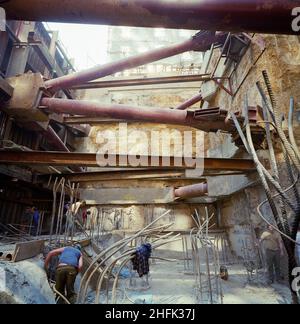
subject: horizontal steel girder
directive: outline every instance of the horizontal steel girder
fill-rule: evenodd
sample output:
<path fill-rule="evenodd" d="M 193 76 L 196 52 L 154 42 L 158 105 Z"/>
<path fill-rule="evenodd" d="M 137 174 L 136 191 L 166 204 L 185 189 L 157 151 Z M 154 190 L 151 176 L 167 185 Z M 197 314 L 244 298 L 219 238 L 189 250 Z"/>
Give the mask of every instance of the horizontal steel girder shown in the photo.
<path fill-rule="evenodd" d="M 147 86 L 148 85 L 172 84 L 177 83 L 200 82 L 213 80 L 210 75 L 206 74 L 201 75 L 185 75 L 164 77 L 150 78 L 121 79 L 102 81 L 98 81 L 90 82 L 72 87 L 73 90 L 90 89 L 112 88 L 119 87 Z"/>
<path fill-rule="evenodd" d="M 2 151 L 0 155 L 0 164 L 23 165 L 36 165 L 59 166 L 66 166 L 99 167 L 97 160 L 97 154 L 89 153 L 76 153 L 54 152 L 38 152 L 34 151 L 30 152 L 20 152 Z M 217 171 L 242 171 L 246 172 L 255 171 L 256 169 L 253 161 L 248 159 L 233 159 L 211 158 L 204 158 L 204 170 L 206 171 L 210 170 Z M 165 169 L 194 169 L 194 166 L 186 165 L 184 161 L 183 166 L 181 167 L 176 166 L 174 157 L 170 157 L 170 167 L 164 167 L 162 162 L 163 158 L 158 156 L 159 163 L 159 167 L 151 167 L 151 160 L 154 157 L 147 156 L 149 168 L 158 169 L 156 168 Z M 118 155 L 116 157 L 116 167 L 121 168 L 130 168 L 129 162 L 125 163 L 122 161 L 128 161 L 129 157 Z M 112 156 L 108 155 L 104 157 L 107 159 Z M 145 168 L 145 165 L 140 167 Z"/>
<path fill-rule="evenodd" d="M 184 102 L 175 108 L 175 109 L 180 110 L 185 110 L 190 107 L 199 102 L 203 100 L 203 98 L 201 93 L 200 93 L 196 95 Z"/>
<path fill-rule="evenodd" d="M 58 176 L 63 177 L 72 182 L 78 183 L 79 182 L 94 182 L 113 181 L 132 180 L 130 181 L 139 180 L 149 180 L 166 179 L 168 178 L 173 180 L 181 180 L 181 177 L 185 177 L 185 170 L 161 170 L 146 170 L 141 169 L 137 170 L 110 171 L 88 172 L 83 173 L 63 174 Z M 45 179 L 48 180 L 48 174 Z M 199 181 L 199 177 L 197 180 Z"/>
<path fill-rule="evenodd" d="M 292 14 L 293 9 L 300 6 L 300 0 L 189 0 L 185 1 L 171 0 L 91 0 L 87 1 L 77 0 L 25 0 L 4 1 L 1 5 L 6 11 L 8 19 L 39 21 L 52 21 L 61 22 L 111 25 L 145 27 L 158 27 L 182 29 L 209 30 L 256 32 L 260 33 L 297 34 L 292 28 L 292 23 L 295 18 Z"/>
<path fill-rule="evenodd" d="M 150 182 L 165 181 L 179 182 L 198 183 L 202 181 L 206 181 L 206 177 L 231 176 L 242 175 L 246 173 L 242 171 L 223 171 L 217 172 L 207 171 L 203 173 L 203 178 L 187 176 L 185 170 L 176 170 L 175 168 L 171 170 L 147 170 L 140 169 L 136 170 L 108 171 L 104 171 L 72 173 L 63 173 L 56 176 L 59 177 L 63 177 L 72 182 L 77 182 L 75 183 L 83 182 L 81 183 L 90 182 L 98 182 L 98 183 L 114 181 L 130 181 L 141 180 Z M 49 174 L 40 175 L 38 183 L 44 181 L 48 182 L 49 178 Z"/>

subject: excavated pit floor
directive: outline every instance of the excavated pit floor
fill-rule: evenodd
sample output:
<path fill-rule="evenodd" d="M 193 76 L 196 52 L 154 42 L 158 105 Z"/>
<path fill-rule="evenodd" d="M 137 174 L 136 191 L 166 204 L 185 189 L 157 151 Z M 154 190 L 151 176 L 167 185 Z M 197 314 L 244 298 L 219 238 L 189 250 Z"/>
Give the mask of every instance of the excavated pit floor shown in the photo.
<path fill-rule="evenodd" d="M 137 285 L 140 288 L 145 284 L 145 280 L 136 280 L 139 281 L 134 290 L 128 288 L 130 279 L 121 279 L 118 287 L 117 300 L 117 304 L 176 304 L 180 305 L 189 304 L 197 304 L 195 279 L 192 273 L 184 270 L 182 260 L 175 263 L 163 262 L 158 262 L 151 266 L 151 273 L 149 277 L 150 289 L 140 289 L 136 289 Z M 291 295 L 287 285 L 277 284 L 270 286 L 265 285 L 261 277 L 257 282 L 256 278 L 249 282 L 246 270 L 242 265 L 229 266 L 229 281 L 222 281 L 223 297 L 224 304 L 291 304 Z M 101 302 L 106 303 L 106 296 L 102 293 Z M 91 293 L 89 302 L 94 303 L 93 293 Z M 110 293 L 109 298 L 112 298 Z"/>
<path fill-rule="evenodd" d="M 196 293 L 196 289 L 194 276 L 186 272 L 183 268 L 182 261 L 175 263 L 159 263 L 152 266 L 150 282 L 151 281 L 152 285 L 151 289 L 142 293 L 152 296 L 153 303 L 163 303 L 165 302 L 175 304 L 192 304 L 197 302 L 195 297 Z M 248 283 L 246 270 L 242 266 L 236 265 L 229 268 L 229 281 L 222 281 L 224 304 L 282 304 L 291 303 L 291 296 L 288 286 L 276 284 L 269 287 L 257 282 Z"/>
<path fill-rule="evenodd" d="M 129 283 L 130 279 L 121 278 L 118 288 L 117 295 L 117 304 L 124 304 L 197 304 L 197 291 L 195 283 L 195 278 L 191 270 L 184 269 L 184 265 L 182 259 L 175 262 L 157 261 L 151 265 L 151 272 L 149 280 L 150 285 L 150 289 L 139 289 L 145 281 L 137 279 L 135 289 L 130 289 L 132 288 Z M 41 255 L 36 258 L 16 263 L 0 261 L 0 304 L 9 304 L 13 303 L 26 304 L 54 304 L 55 302 L 53 293 L 48 284 L 46 275 L 43 269 L 43 257 Z M 254 278 L 250 283 L 246 271 L 243 265 L 233 265 L 228 267 L 229 271 L 229 280 L 222 282 L 224 304 L 291 304 L 291 295 L 287 285 L 281 285 L 277 284 L 267 287 L 261 278 Z M 94 303 L 94 294 L 92 291 L 87 299 L 89 303 Z M 105 294 L 102 294 L 101 302 L 106 304 Z M 76 287 L 78 291 L 80 281 L 80 277 L 78 277 Z M 162 256 L 169 258 L 168 252 Z M 111 301 L 111 293 L 109 296 Z"/>

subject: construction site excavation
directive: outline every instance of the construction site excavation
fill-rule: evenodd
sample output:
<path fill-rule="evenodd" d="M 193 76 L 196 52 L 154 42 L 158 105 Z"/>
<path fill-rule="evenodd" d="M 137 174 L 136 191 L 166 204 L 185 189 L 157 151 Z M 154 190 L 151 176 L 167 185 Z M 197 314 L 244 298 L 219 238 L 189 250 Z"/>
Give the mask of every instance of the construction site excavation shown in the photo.
<path fill-rule="evenodd" d="M 113 305 L 109 311 L 103 312 L 103 319 L 143 319 L 138 307 L 152 307 L 151 319 L 197 319 L 200 304 L 300 304 L 300 0 L 115 0 L 12 0 L 0 2 L 0 304 L 82 304 Z M 154 305 L 170 305 L 156 312 Z"/>

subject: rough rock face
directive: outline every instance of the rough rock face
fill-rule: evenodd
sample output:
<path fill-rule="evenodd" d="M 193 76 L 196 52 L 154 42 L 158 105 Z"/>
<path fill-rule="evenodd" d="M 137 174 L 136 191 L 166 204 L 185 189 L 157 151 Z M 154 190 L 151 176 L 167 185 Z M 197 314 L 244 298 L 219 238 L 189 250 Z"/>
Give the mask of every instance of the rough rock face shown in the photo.
<path fill-rule="evenodd" d="M 14 298 L 7 293 L 5 292 L 0 292 L 0 304 L 18 304 Z"/>
<path fill-rule="evenodd" d="M 55 304 L 54 295 L 48 283 L 45 271 L 43 269 L 43 262 L 38 258 L 33 259 L 16 263 L 0 262 L 0 303 L 7 304 L 13 303 L 22 304 Z"/>
<path fill-rule="evenodd" d="M 255 36 L 257 41 L 259 36 L 264 40 L 266 48 L 263 52 L 256 43 L 252 43 L 236 70 L 232 75 L 232 79 L 234 96 L 231 96 L 224 91 L 219 89 L 209 102 L 211 107 L 221 107 L 233 111 L 237 111 L 243 108 L 245 96 L 247 93 L 249 104 L 254 106 L 261 105 L 262 101 L 256 86 L 256 81 L 261 81 L 264 87 L 262 72 L 263 70 L 267 71 L 278 106 L 284 113 L 288 113 L 290 96 L 295 96 L 296 107 L 300 107 L 300 98 L 299 94 L 300 86 L 299 80 L 300 76 L 300 49 L 299 42 L 300 40 L 298 36 L 266 35 Z M 229 135 L 211 134 L 207 135 L 210 140 L 210 148 L 218 146 L 224 142 L 224 139 Z"/>
<path fill-rule="evenodd" d="M 224 91 L 220 89 L 216 92 L 215 96 L 210 99 L 209 106 L 219 106 L 235 112 L 243 108 L 246 94 L 250 105 L 254 106 L 263 104 L 255 83 L 261 81 L 263 87 L 265 87 L 262 75 L 263 70 L 267 71 L 277 104 L 287 118 L 291 96 L 295 97 L 296 110 L 300 108 L 300 81 L 300 54 L 299 37 L 295 36 L 265 35 L 255 36 L 255 38 L 262 37 L 266 46 L 265 50 L 261 51 L 258 45 L 253 43 L 243 57 L 232 78 L 235 95 L 231 96 Z M 223 225 L 227 227 L 235 251 L 238 255 L 242 255 L 240 243 L 240 233 L 245 236 L 249 226 L 253 228 L 250 231 L 252 236 L 259 236 L 265 223 L 260 219 L 256 208 L 260 203 L 266 199 L 264 191 L 260 184 L 254 187 L 246 189 L 223 202 L 221 214 L 222 214 Z M 230 157 L 225 155 L 230 151 L 227 148 L 230 141 L 230 136 L 226 134 L 208 134 L 210 153 L 211 155 L 215 150 L 219 156 Z M 278 163 L 281 176 L 281 185 L 286 188 L 290 185 L 285 164 L 281 153 L 280 155 L 280 145 L 276 149 Z M 295 135 L 299 138 L 300 126 L 299 122 L 295 117 L 294 126 Z M 273 216 L 269 208 L 265 208 L 264 212 L 264 216 L 272 220 Z M 241 224 L 246 228 L 240 229 Z"/>

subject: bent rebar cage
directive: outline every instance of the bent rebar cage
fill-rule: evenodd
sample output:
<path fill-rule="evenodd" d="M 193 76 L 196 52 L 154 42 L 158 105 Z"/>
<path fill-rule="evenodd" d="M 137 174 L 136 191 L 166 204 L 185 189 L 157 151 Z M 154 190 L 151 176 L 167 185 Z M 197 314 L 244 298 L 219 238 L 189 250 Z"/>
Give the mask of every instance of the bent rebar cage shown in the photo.
<path fill-rule="evenodd" d="M 117 293 L 120 291 L 120 276 L 122 271 L 130 262 L 134 258 L 133 254 L 136 250 L 136 246 L 133 244 L 139 241 L 151 243 L 153 251 L 161 246 L 181 240 L 181 234 L 176 234 L 172 232 L 165 234 L 164 232 L 175 224 L 174 223 L 153 227 L 157 222 L 170 213 L 170 211 L 167 211 L 140 231 L 133 235 L 120 240 L 106 248 L 95 257 L 89 266 L 82 278 L 77 303 L 84 303 L 88 302 L 88 290 L 92 279 L 96 277 L 96 291 L 93 300 L 94 304 L 105 303 L 117 304 L 120 300 Z M 123 295 L 122 300 L 126 297 L 126 288 Z M 110 282 L 114 285 L 110 286 Z M 105 282 L 106 284 L 106 291 L 105 288 Z"/>
<path fill-rule="evenodd" d="M 193 260 L 195 272 L 196 290 L 196 296 L 198 304 L 223 304 L 223 298 L 222 285 L 220 277 L 220 270 L 219 253 L 217 249 L 212 240 L 211 241 L 208 237 L 195 235 L 192 239 L 193 249 Z"/>
<path fill-rule="evenodd" d="M 210 221 L 214 216 L 209 217 L 207 207 L 206 210 L 206 221 L 202 223 L 197 212 L 196 213 L 196 218 L 193 217 L 198 227 L 193 229 L 190 234 L 190 241 L 192 249 L 192 261 L 193 271 L 195 278 L 195 290 L 197 303 L 202 304 L 223 304 L 223 292 L 220 274 L 220 257 L 218 247 L 217 247 L 215 238 L 209 235 L 209 225 Z"/>

